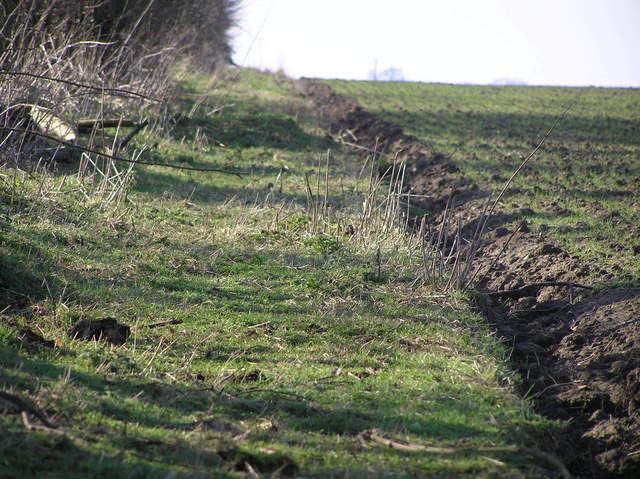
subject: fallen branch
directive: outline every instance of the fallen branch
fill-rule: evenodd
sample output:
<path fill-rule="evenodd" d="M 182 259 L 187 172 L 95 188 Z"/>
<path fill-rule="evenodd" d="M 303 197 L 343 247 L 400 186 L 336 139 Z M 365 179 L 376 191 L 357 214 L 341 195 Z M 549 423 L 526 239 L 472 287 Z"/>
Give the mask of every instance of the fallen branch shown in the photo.
<path fill-rule="evenodd" d="M 37 74 L 25 72 L 11 71 L 0 71 L 0 75 L 17 76 L 23 76 L 35 78 L 67 84 L 78 87 L 101 92 L 102 93 L 126 96 L 131 96 L 158 103 L 162 102 L 161 100 L 128 90 L 115 88 L 97 87 L 68 80 Z"/>
<path fill-rule="evenodd" d="M 158 166 L 176 169 L 184 170 L 208 172 L 216 172 L 233 175 L 242 178 L 241 174 L 237 172 L 222 169 L 212 168 L 204 168 L 181 166 L 164 163 L 139 160 L 132 160 L 119 157 L 90 148 L 77 145 L 37 131 L 29 129 L 2 127 L 0 125 L 0 130 L 26 134 L 31 134 L 45 138 L 56 142 L 61 145 L 71 148 L 114 160 L 124 162 L 152 166 Z"/>
<path fill-rule="evenodd" d="M 77 121 L 76 125 L 78 133 L 88 133 L 95 129 L 109 128 L 126 127 L 134 127 L 138 125 L 135 121 L 131 120 L 123 119 L 88 119 Z"/>
<path fill-rule="evenodd" d="M 54 427 L 50 427 L 46 425 L 35 424 L 31 419 L 28 412 L 22 411 L 21 415 L 24 426 L 29 430 L 42 431 L 49 433 L 63 435 L 68 438 L 77 442 L 85 444 L 87 443 L 85 441 L 70 433 L 66 430 L 61 428 Z"/>
<path fill-rule="evenodd" d="M 20 397 L 4 391 L 0 391 L 0 398 L 12 403 L 23 413 L 23 422 L 25 419 L 26 413 L 30 413 L 37 418 L 49 429 L 57 429 L 56 425 L 50 422 L 46 416 L 36 408 Z M 28 421 L 31 426 L 31 424 L 27 415 L 26 421 Z M 24 424 L 30 427 L 27 423 Z"/>
<path fill-rule="evenodd" d="M 555 281 L 557 282 L 544 282 L 528 284 L 519 288 L 508 290 L 488 292 L 486 295 L 494 298 L 503 298 L 516 299 L 529 296 L 534 296 L 544 287 L 560 287 L 579 288 L 591 290 L 594 288 L 593 287 L 570 282 Z"/>

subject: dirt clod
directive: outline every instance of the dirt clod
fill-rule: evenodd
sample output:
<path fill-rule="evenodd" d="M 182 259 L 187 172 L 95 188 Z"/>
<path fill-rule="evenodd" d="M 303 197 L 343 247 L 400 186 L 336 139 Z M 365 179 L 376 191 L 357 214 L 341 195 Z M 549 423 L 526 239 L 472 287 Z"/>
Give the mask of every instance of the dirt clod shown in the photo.
<path fill-rule="evenodd" d="M 109 317 L 97 320 L 82 320 L 75 324 L 69 331 L 69 335 L 72 339 L 89 340 L 102 340 L 114 345 L 121 345 L 125 343 L 130 334 L 130 327 L 120 323 L 114 318 Z"/>

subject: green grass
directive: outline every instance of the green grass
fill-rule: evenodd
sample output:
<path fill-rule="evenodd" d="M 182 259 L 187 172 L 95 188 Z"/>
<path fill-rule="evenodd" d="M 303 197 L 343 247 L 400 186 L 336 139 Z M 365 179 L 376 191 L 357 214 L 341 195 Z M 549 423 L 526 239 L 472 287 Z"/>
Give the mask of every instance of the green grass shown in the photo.
<path fill-rule="evenodd" d="M 409 239 L 396 232 L 359 231 L 353 236 L 341 235 L 338 222 L 356 221 L 366 184 L 357 177 L 362 165 L 353 154 L 329 143 L 311 120 L 307 105 L 273 77 L 243 70 L 236 79 L 214 84 L 202 76 L 184 80 L 177 126 L 136 138 L 137 146 L 156 145 L 144 157 L 172 163 L 246 171 L 243 177 L 149 167 L 137 169 L 124 202 L 105 206 L 92 191 L 91 181 L 75 176 L 72 165 L 53 175 L 0 170 L 1 248 L 0 388 L 32 401 L 68 434 L 26 430 L 12 404 L 0 400 L 0 477 L 245 477 L 247 464 L 267 477 L 281 467 L 284 474 L 308 477 L 538 477 L 543 472 L 531 457 L 500 447 L 521 444 L 556 428 L 535 414 L 516 392 L 518 380 L 507 364 L 508 352 L 462 297 L 439 291 L 436 285 L 413 285 L 421 266 Z M 112 316 L 131 326 L 133 336 L 121 347 L 68 339 L 67 330 L 78 320 Z M 322 191 L 316 178 L 319 164 L 324 178 L 327 148 L 331 148 L 327 172 L 329 213 L 314 231 L 307 204 L 307 176 L 315 191 Z M 359 438 L 359 433 L 376 427 L 392 438 L 432 446 L 451 446 L 458 452 L 403 452 Z M 56 348 L 39 347 L 19 339 L 23 325 L 58 343 Z M 148 324 L 177 319 L 181 324 L 149 329 Z M 211 116 L 206 113 L 222 105 L 232 105 Z M 202 105 L 189 117 L 194 100 Z"/>
<path fill-rule="evenodd" d="M 330 81 L 330 85 L 340 93 L 355 99 L 367 109 L 404 128 L 406 133 L 414 135 L 436 150 L 448 154 L 464 175 L 473 179 L 488 190 L 498 191 L 568 106 L 572 105 L 535 157 L 516 178 L 503 199 L 503 207 L 509 211 L 520 211 L 536 232 L 550 235 L 572 253 L 600 263 L 626 280 L 640 282 L 640 92 L 636 89 L 462 86 L 389 82 L 358 82 Z"/>

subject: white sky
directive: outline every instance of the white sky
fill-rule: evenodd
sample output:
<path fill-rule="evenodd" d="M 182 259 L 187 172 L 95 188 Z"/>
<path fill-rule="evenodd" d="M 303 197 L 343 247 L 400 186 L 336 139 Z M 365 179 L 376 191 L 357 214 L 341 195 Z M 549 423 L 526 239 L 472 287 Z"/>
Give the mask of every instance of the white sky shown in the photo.
<path fill-rule="evenodd" d="M 242 0 L 238 28 L 234 34 L 234 61 L 240 65 L 272 70 L 283 69 L 288 75 L 326 78 L 367 79 L 375 64 L 379 72 L 391 67 L 400 68 L 405 79 L 414 81 L 487 84 L 499 79 L 521 80 L 529 84 L 559 85 L 640 86 L 640 0 Z"/>

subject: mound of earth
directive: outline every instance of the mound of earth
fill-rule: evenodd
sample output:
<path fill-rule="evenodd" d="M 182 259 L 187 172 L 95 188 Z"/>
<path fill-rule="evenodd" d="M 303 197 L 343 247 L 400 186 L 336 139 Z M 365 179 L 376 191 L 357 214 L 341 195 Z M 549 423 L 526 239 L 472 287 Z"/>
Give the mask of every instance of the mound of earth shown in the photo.
<path fill-rule="evenodd" d="M 513 348 L 512 357 L 523 378 L 523 393 L 534 399 L 538 410 L 544 415 L 571 421 L 555 453 L 561 457 L 573 473 L 587 477 L 640 477 L 640 288 L 608 288 L 615 276 L 597 265 L 571 255 L 543 237 L 531 233 L 524 222 L 517 223 L 518 215 L 491 210 L 472 267 L 478 271 L 475 287 L 481 292 L 478 303 L 499 333 Z M 420 205 L 432 213 L 430 219 L 431 228 L 438 228 L 444 220 L 453 225 L 461 224 L 461 237 L 471 240 L 482 216 L 489 193 L 462 176 L 446 155 L 426 148 L 418 139 L 404 134 L 401 128 L 384 121 L 360 107 L 357 103 L 337 95 L 328 85 L 304 79 L 296 83 L 297 88 L 314 102 L 328 131 L 348 144 L 368 154 L 375 152 L 407 165 L 405 192 L 428 197 Z M 451 206 L 445 216 L 447 202 Z"/>

